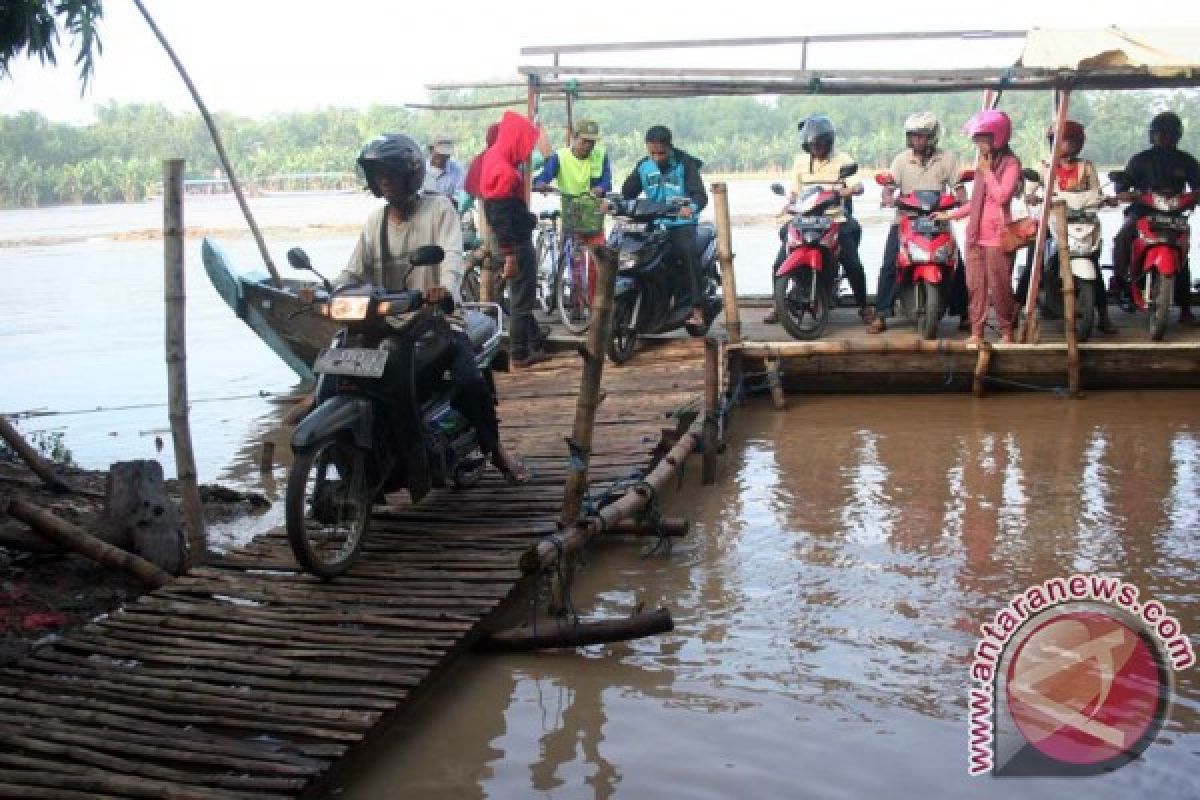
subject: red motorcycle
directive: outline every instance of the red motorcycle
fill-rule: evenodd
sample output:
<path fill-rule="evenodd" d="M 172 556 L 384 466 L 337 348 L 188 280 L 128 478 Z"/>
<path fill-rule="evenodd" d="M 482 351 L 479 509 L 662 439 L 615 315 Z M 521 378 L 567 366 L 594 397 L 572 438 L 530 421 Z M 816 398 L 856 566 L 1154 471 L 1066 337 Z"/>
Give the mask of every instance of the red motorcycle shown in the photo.
<path fill-rule="evenodd" d="M 915 323 L 918 333 L 925 339 L 936 339 L 938 323 L 943 313 L 955 270 L 960 268 L 961 259 L 950 221 L 935 220 L 932 215 L 936 212 L 949 210 L 960 206 L 956 193 L 936 190 L 916 190 L 896 198 L 895 203 L 900 212 L 898 232 L 899 245 L 896 258 L 896 304 L 901 315 Z M 895 177 L 886 171 L 876 174 L 876 182 L 887 189 L 895 186 Z M 975 176 L 969 169 L 961 174 L 955 189 Z"/>
<path fill-rule="evenodd" d="M 1190 245 L 1190 228 L 1187 214 L 1196 206 L 1200 193 L 1193 191 L 1173 195 L 1142 189 L 1130 204 L 1150 211 L 1136 221 L 1137 235 L 1133 242 L 1130 264 L 1130 290 L 1133 301 L 1137 308 L 1150 311 L 1151 340 L 1160 341 L 1164 337 L 1169 311 L 1172 303 L 1176 277 L 1185 265 Z M 1111 172 L 1108 178 L 1119 185 L 1128 185 L 1128 176 L 1122 172 Z"/>
<path fill-rule="evenodd" d="M 839 223 L 827 215 L 827 211 L 842 204 L 842 197 L 838 190 L 845 186 L 845 179 L 856 173 L 858 168 L 856 164 L 847 164 L 840 168 L 837 182 L 830 185 L 814 185 L 803 192 L 787 209 L 794 216 L 787 226 L 786 241 L 786 257 L 774 275 L 774 303 L 777 316 L 786 331 L 795 339 L 815 339 L 820 337 L 827 326 L 839 275 Z M 782 185 L 777 183 L 771 186 L 773 192 L 781 195 L 785 193 Z"/>

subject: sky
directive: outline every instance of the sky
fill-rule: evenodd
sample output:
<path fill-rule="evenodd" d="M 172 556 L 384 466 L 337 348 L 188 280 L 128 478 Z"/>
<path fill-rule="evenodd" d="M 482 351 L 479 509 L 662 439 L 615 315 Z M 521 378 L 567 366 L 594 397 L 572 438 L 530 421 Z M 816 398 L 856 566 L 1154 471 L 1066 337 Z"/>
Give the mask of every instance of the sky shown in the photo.
<path fill-rule="evenodd" d="M 1170 20 L 1146 20 L 1146 4 L 1119 0 L 964 2 L 862 2 L 860 14 L 829 4 L 823 20 L 806 5 L 764 1 L 647 3 L 642 0 L 605 0 L 561 5 L 465 0 L 420 3 L 385 0 L 144 0 L 144 4 L 176 51 L 209 109 L 258 116 L 284 111 L 425 101 L 427 83 L 518 79 L 519 47 L 533 45 L 652 40 L 911 31 L 934 22 L 941 30 L 1104 27 L 1200 26 L 1200 3 L 1190 0 L 1169 5 Z M 106 0 L 100 31 L 104 47 L 92 84 L 81 98 L 71 40 L 63 39 L 57 68 L 23 57 L 13 62 L 11 78 L 0 80 L 0 115 L 35 109 L 53 120 L 84 123 L 92 118 L 95 106 L 111 102 L 159 102 L 175 110 L 192 110 L 192 102 L 175 70 L 130 0 Z M 1012 63 L 1014 44 L 926 44 L 913 47 L 814 47 L 808 56 L 810 68 L 903 68 Z M 725 51 L 720 65 L 799 68 L 797 48 Z M 577 55 L 572 64 L 715 65 L 709 51 L 691 51 L 664 61 L 655 53 L 625 54 L 624 62 Z M 524 63 L 547 63 L 529 56 Z"/>

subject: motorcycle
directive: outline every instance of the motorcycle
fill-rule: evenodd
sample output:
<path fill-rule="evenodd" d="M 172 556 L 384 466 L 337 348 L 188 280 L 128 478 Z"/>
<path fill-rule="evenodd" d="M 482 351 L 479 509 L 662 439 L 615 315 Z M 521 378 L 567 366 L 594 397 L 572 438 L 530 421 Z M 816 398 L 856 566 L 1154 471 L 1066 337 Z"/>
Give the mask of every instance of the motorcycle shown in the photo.
<path fill-rule="evenodd" d="M 837 182 L 831 185 L 814 185 L 805 190 L 786 210 L 794 216 L 787 226 L 785 259 L 776 272 L 774 278 L 774 301 L 777 317 L 789 335 L 797 339 L 815 339 L 820 337 L 827 326 L 839 275 L 839 223 L 827 215 L 827 211 L 843 203 L 839 188 L 845 187 L 845 179 L 857 173 L 858 164 L 847 164 L 840 168 Z M 775 182 L 770 189 L 776 194 L 785 195 L 784 186 Z"/>
<path fill-rule="evenodd" d="M 614 298 L 611 337 L 607 348 L 610 359 L 617 364 L 625 363 L 632 356 L 639 336 L 672 331 L 685 326 L 693 336 L 704 335 L 724 305 L 719 293 L 720 280 L 716 257 L 716 232 L 713 225 L 706 223 L 697 224 L 696 243 L 702 265 L 701 286 L 704 323 L 702 329 L 689 327 L 686 323 L 692 312 L 692 302 L 682 266 L 667 258 L 670 246 L 668 229 L 660 222 L 678 217 L 679 209 L 687 200 L 679 197 L 670 203 L 662 203 L 645 198 L 627 200 L 618 195 L 609 195 L 608 206 L 616 220 L 609 237 L 607 245 L 618 252 L 618 270 Z"/>
<path fill-rule="evenodd" d="M 1097 291 L 1103 291 L 1099 262 L 1102 245 L 1102 226 L 1096 212 L 1105 205 L 1103 198 L 1089 200 L 1090 192 L 1058 189 L 1054 194 L 1054 203 L 1060 203 L 1066 215 L 1067 251 L 1076 294 L 1076 333 L 1078 341 L 1087 341 L 1095 326 L 1097 311 Z M 1062 319 L 1065 315 L 1060 270 L 1059 245 L 1052 225 L 1047 238 L 1038 303 L 1049 317 Z M 1041 175 L 1035 170 L 1026 168 L 1021 175 L 1032 184 L 1041 184 Z"/>
<path fill-rule="evenodd" d="M 477 483 L 486 467 L 476 432 L 451 403 L 455 387 L 443 366 L 453 344 L 445 314 L 454 309 L 452 298 L 437 306 L 427 304 L 420 290 L 392 292 L 364 283 L 334 290 L 322 276 L 329 297 L 312 308 L 342 325 L 328 348 L 321 351 L 313 367 L 318 376 L 314 408 L 297 426 L 291 440 L 294 457 L 285 493 L 286 534 L 299 563 L 326 581 L 346 571 L 356 559 L 368 532 L 372 504 L 386 493 L 406 488 L 415 504 L 432 489 L 450 483 L 463 488 Z M 466 304 L 465 330 L 485 375 L 500 345 L 500 321 L 480 311 L 484 304 Z M 441 246 L 418 247 L 409 258 L 414 267 L 440 263 L 445 256 Z M 295 247 L 286 254 L 292 267 L 317 273 L 304 251 Z"/>
<path fill-rule="evenodd" d="M 1139 309 L 1150 311 L 1151 340 L 1160 341 L 1164 336 L 1176 278 L 1185 265 L 1190 245 L 1190 228 L 1187 213 L 1195 208 L 1200 192 L 1192 191 L 1174 195 L 1148 190 L 1138 190 L 1132 204 L 1151 212 L 1139 218 L 1136 223 L 1137 234 L 1134 240 L 1130 262 L 1130 289 L 1134 305 Z M 1119 171 L 1108 173 L 1109 180 L 1119 185 L 1129 185 L 1128 174 Z"/>
<path fill-rule="evenodd" d="M 896 303 L 900 315 L 913 322 L 922 338 L 931 340 L 936 338 L 938 324 L 944 312 L 955 270 L 962 268 L 960 252 L 955 240 L 951 222 L 932 218 L 934 213 L 947 211 L 960 206 L 955 190 L 974 178 L 973 169 L 961 172 L 953 191 L 917 190 L 909 192 L 895 199 L 895 205 L 899 211 L 898 244 L 896 259 Z M 876 174 L 876 182 L 886 188 L 895 186 L 895 177 L 886 171 Z"/>

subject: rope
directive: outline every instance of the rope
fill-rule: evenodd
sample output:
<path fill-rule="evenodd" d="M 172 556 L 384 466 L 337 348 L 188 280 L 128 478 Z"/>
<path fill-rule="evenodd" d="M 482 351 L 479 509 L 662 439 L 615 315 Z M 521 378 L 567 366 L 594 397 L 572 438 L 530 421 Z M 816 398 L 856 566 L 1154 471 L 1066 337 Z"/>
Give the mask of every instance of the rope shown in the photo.
<path fill-rule="evenodd" d="M 54 416 L 76 415 L 157 408 L 165 408 L 169 404 L 165 402 L 155 402 L 114 406 L 99 406 L 87 409 L 56 410 L 38 410 L 34 409 L 16 412 L 0 412 L 0 415 L 16 420 Z M 255 393 L 223 396 L 188 400 L 190 405 L 248 399 L 263 398 L 290 397 L 290 393 L 271 392 L 266 390 L 260 390 Z"/>
<path fill-rule="evenodd" d="M 990 383 L 1033 391 L 1051 392 L 1060 397 L 1069 397 L 1069 392 L 1067 388 L 1063 386 L 1041 386 L 990 376 L 984 376 L 983 380 Z"/>

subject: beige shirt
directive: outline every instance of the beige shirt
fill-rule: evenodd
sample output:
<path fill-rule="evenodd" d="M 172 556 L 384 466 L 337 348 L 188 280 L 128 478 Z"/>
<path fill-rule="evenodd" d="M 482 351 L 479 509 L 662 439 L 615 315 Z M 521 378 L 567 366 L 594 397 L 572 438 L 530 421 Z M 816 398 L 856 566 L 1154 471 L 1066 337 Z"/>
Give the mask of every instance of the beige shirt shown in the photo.
<path fill-rule="evenodd" d="M 890 171 L 896 180 L 896 197 L 915 191 L 941 191 L 949 189 L 957 183 L 960 171 L 956 155 L 937 148 L 930 157 L 923 161 L 910 148 L 897 155 L 891 165 Z M 899 220 L 901 214 L 898 210 L 895 218 Z"/>
<path fill-rule="evenodd" d="M 839 180 L 838 175 L 839 169 L 844 165 L 856 163 L 854 159 L 848 155 L 838 152 L 833 152 L 827 160 L 822 161 L 804 152 L 797 155 L 793 165 L 793 173 L 792 192 L 796 195 L 802 194 L 804 190 L 814 185 L 830 186 Z M 828 209 L 827 215 L 840 220 L 846 216 L 841 205 Z M 846 179 L 846 188 L 856 189 L 863 184 L 856 175 Z"/>
<path fill-rule="evenodd" d="M 389 264 L 383 264 L 380 236 L 383 219 L 388 207 L 383 205 L 369 215 L 346 269 L 339 276 L 336 283 L 341 284 L 357 280 L 385 287 L 394 291 L 417 289 L 426 290 L 437 285 L 447 288 L 457 303 L 461 303 L 460 288 L 463 272 L 463 252 L 460 218 L 451 201 L 446 197 L 438 195 L 421 195 L 414 213 L 406 221 L 398 222 L 393 214 L 388 217 L 388 248 L 391 258 Z M 409 260 L 413 251 L 424 245 L 439 245 L 445 250 L 445 257 L 442 264 L 412 267 Z"/>

